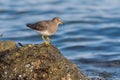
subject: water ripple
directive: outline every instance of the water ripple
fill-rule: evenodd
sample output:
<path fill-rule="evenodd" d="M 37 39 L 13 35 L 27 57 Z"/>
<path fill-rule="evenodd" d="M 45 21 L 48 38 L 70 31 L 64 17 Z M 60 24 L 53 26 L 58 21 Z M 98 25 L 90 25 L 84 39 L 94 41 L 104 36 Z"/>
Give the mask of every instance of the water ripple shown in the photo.
<path fill-rule="evenodd" d="M 36 43 L 42 43 L 42 40 L 40 39 L 40 35 L 33 30 L 30 29 L 26 27 L 26 24 L 32 22 L 30 23 L 35 22 L 41 20 L 47 19 L 51 19 L 56 16 L 58 16 L 62 19 L 65 24 L 60 26 L 58 31 L 57 32 L 54 36 L 51 36 L 52 41 L 51 43 L 56 46 L 60 49 L 64 56 L 71 60 L 75 63 L 87 74 L 92 78 L 97 79 L 99 78 L 104 80 L 119 80 L 120 69 L 117 67 L 120 67 L 119 63 L 120 61 L 120 25 L 120 1 L 118 0 L 94 0 L 96 1 L 82 0 L 79 1 L 75 0 L 56 0 L 48 0 L 50 1 L 42 0 L 26 0 L 22 1 L 20 0 L 16 1 L 8 0 L 0 0 L 0 34 L 3 34 L 3 37 L 0 37 L 0 40 L 13 40 L 17 42 L 20 42 L 24 44 L 31 43 L 35 44 Z"/>

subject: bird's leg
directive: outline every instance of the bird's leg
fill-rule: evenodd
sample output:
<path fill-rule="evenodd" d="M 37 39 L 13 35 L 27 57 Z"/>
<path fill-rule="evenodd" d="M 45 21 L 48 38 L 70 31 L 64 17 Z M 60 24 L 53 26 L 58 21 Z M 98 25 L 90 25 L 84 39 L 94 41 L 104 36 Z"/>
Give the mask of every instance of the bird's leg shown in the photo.
<path fill-rule="evenodd" d="M 49 42 L 47 41 L 43 35 L 42 34 L 42 38 L 44 42 L 44 43 L 46 46 L 50 46 Z"/>
<path fill-rule="evenodd" d="M 43 35 L 41 36 L 44 42 L 46 42 L 46 40 Z"/>
<path fill-rule="evenodd" d="M 49 37 L 47 35 L 46 39 L 50 44 L 50 40 L 51 41 Z"/>
<path fill-rule="evenodd" d="M 45 38 L 46 42 L 44 43 L 46 46 L 50 46 L 50 40 L 48 36 L 45 36 Z"/>

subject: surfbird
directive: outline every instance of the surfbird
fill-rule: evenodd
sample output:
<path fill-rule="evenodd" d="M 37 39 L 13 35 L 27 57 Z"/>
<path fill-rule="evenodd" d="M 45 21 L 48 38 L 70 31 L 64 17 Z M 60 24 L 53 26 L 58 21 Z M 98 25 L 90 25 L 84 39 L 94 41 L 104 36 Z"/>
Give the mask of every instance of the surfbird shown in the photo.
<path fill-rule="evenodd" d="M 57 30 L 59 25 L 59 24 L 63 24 L 62 20 L 58 17 L 55 17 L 51 20 L 45 20 L 41 21 L 31 24 L 27 24 L 26 26 L 34 30 L 35 30 L 42 35 L 43 36 L 41 36 L 43 40 L 45 45 L 48 46 L 50 45 L 50 40 L 49 36 L 53 35 L 53 33 L 54 35 Z"/>

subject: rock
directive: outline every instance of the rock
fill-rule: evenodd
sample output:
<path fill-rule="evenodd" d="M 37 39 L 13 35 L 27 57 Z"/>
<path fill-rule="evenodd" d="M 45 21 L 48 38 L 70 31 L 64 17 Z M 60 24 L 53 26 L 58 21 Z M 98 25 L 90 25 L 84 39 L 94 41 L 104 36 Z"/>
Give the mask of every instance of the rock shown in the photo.
<path fill-rule="evenodd" d="M 15 47 L 16 49 L 16 45 L 15 42 L 11 41 L 0 41 L 0 52 L 1 52 L 14 49 Z"/>
<path fill-rule="evenodd" d="M 6 42 L 2 41 L 1 43 L 0 41 L 0 46 L 1 48 L 5 47 L 4 49 L 0 49 L 2 50 L 2 55 L 3 53 L 5 55 L 0 56 L 0 80 L 88 80 L 77 67 L 76 65 L 69 61 L 63 56 L 62 55 L 59 50 L 55 47 L 51 45 L 52 46 L 47 47 L 43 44 L 31 44 L 23 46 L 24 47 L 16 48 L 14 43 L 15 42 Z M 9 49 L 13 49 L 5 54 L 4 53 L 6 49 L 7 50 Z M 7 46 L 7 48 L 3 45 L 4 44 L 8 45 Z M 12 43 L 14 44 L 14 46 L 9 45 Z"/>

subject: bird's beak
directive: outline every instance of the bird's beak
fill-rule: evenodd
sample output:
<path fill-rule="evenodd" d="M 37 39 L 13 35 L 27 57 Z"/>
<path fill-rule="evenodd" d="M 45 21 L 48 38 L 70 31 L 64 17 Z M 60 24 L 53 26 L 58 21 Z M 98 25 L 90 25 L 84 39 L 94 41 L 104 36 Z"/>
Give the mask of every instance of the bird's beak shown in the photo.
<path fill-rule="evenodd" d="M 64 24 L 62 21 L 61 24 Z"/>

